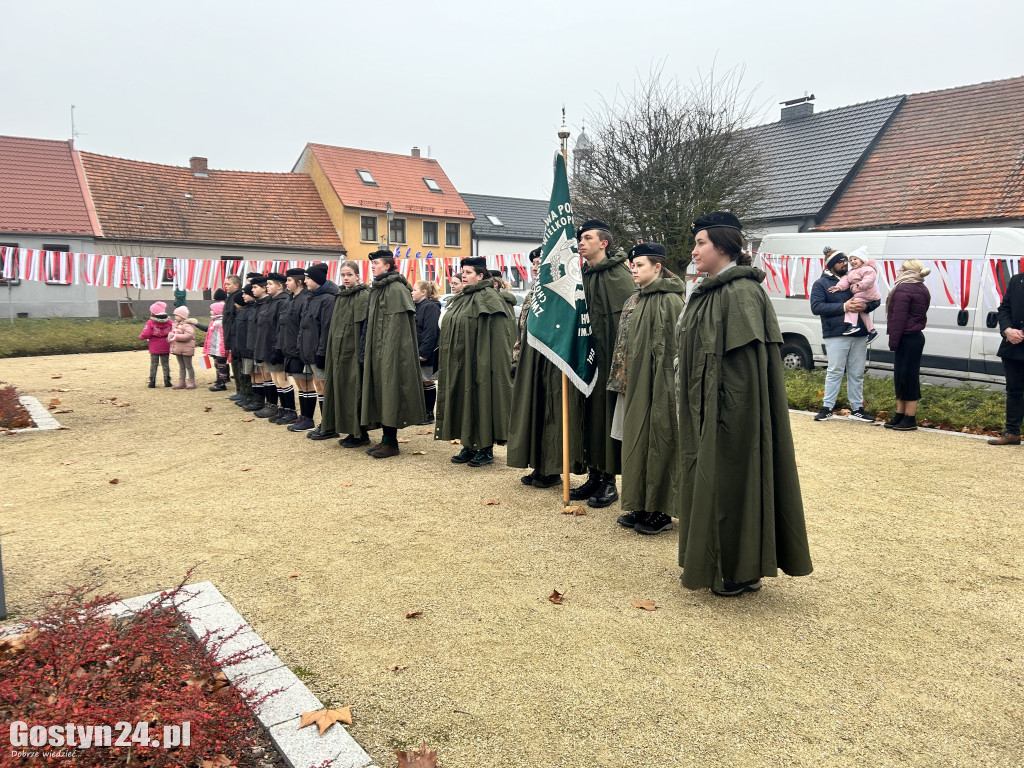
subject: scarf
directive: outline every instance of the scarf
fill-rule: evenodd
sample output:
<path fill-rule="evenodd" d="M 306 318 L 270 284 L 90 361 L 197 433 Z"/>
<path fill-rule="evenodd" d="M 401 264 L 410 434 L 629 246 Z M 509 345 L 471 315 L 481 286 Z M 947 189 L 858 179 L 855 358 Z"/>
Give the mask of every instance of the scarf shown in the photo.
<path fill-rule="evenodd" d="M 889 303 L 894 293 L 900 285 L 910 283 L 923 283 L 926 275 L 930 274 L 930 270 L 925 269 L 921 271 L 903 269 L 897 276 L 886 297 L 886 308 L 888 308 Z"/>
<path fill-rule="evenodd" d="M 628 380 L 628 341 L 630 321 L 630 315 L 635 308 L 641 295 L 641 289 L 639 288 L 624 302 L 621 313 L 619 325 L 608 378 L 607 390 L 621 394 L 625 393 Z"/>

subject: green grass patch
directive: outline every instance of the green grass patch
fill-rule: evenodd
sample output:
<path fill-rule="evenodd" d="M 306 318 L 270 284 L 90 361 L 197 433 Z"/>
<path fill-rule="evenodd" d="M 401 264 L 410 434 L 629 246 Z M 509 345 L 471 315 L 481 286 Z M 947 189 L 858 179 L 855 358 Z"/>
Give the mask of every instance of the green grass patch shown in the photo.
<path fill-rule="evenodd" d="M 10 321 L 0 321 L 0 358 L 106 352 L 147 349 L 147 342 L 138 338 L 147 318 L 124 319 L 104 318 L 29 318 Z M 199 317 L 199 322 L 206 324 L 205 319 Z M 201 344 L 202 334 L 196 335 Z"/>
<path fill-rule="evenodd" d="M 1005 417 L 1005 393 L 966 383 L 957 383 L 946 386 L 922 384 L 922 394 L 917 413 L 918 424 L 959 431 L 966 429 L 973 432 L 997 431 L 1003 429 Z M 812 371 L 785 371 L 789 407 L 809 411 L 818 411 L 822 406 L 825 382 L 825 369 L 816 369 Z M 892 379 L 866 377 L 864 383 L 865 409 L 870 413 L 883 412 L 888 416 L 895 412 L 896 402 Z M 845 379 L 836 404 L 837 408 L 849 408 Z"/>

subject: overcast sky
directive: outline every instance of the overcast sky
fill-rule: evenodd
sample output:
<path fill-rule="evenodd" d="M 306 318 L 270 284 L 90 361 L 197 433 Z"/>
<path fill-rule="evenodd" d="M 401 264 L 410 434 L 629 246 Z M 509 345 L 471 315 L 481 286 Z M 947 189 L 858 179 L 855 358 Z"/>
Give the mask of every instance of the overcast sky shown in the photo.
<path fill-rule="evenodd" d="M 887 97 L 1024 75 L 1024 3 L 1014 0 L 865 1 L 839 4 L 790 0 L 722 3 L 523 0 L 516 2 L 278 2 L 219 0 L 164 2 L 0 1 L 0 134 L 55 139 L 71 138 L 70 105 L 76 104 L 77 148 L 102 154 L 184 166 L 192 155 L 208 156 L 211 168 L 289 172 L 307 141 L 406 154 L 415 145 L 431 152 L 460 192 L 547 198 L 563 102 L 574 138 L 589 112 L 660 65 L 665 76 L 687 82 L 702 73 L 745 67 L 743 83 L 765 107 L 762 122 L 778 119 L 777 102 L 814 92 L 816 111 Z"/>

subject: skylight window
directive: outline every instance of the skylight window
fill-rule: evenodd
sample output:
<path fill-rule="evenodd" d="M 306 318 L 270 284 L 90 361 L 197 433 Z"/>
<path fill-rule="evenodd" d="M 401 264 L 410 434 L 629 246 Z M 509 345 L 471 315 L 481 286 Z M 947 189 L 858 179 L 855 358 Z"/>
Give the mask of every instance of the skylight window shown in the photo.
<path fill-rule="evenodd" d="M 357 173 L 362 182 L 366 185 L 371 185 L 376 186 L 377 184 L 372 175 L 369 171 L 365 170 L 357 169 Z"/>
<path fill-rule="evenodd" d="M 504 226 L 502 221 L 498 217 L 493 215 L 487 214 L 486 217 L 490 222 L 494 226 Z"/>
<path fill-rule="evenodd" d="M 424 177 L 423 179 L 426 185 L 431 192 L 439 193 L 443 193 L 443 191 L 435 179 L 431 178 Z"/>

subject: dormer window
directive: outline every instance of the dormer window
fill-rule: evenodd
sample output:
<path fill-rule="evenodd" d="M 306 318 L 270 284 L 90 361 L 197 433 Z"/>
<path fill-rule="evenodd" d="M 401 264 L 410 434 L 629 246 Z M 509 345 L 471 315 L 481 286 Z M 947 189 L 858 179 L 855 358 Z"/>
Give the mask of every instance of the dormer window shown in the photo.
<path fill-rule="evenodd" d="M 504 226 L 502 221 L 498 217 L 493 215 L 487 214 L 486 217 L 490 222 L 494 226 Z"/>
<path fill-rule="evenodd" d="M 432 192 L 439 193 L 443 193 L 443 191 L 435 179 L 431 178 L 423 177 L 423 181 L 424 181 L 428 189 Z"/>
<path fill-rule="evenodd" d="M 364 184 L 372 186 L 378 186 L 372 175 L 369 171 L 365 170 L 357 169 L 356 171 L 359 177 Z"/>

